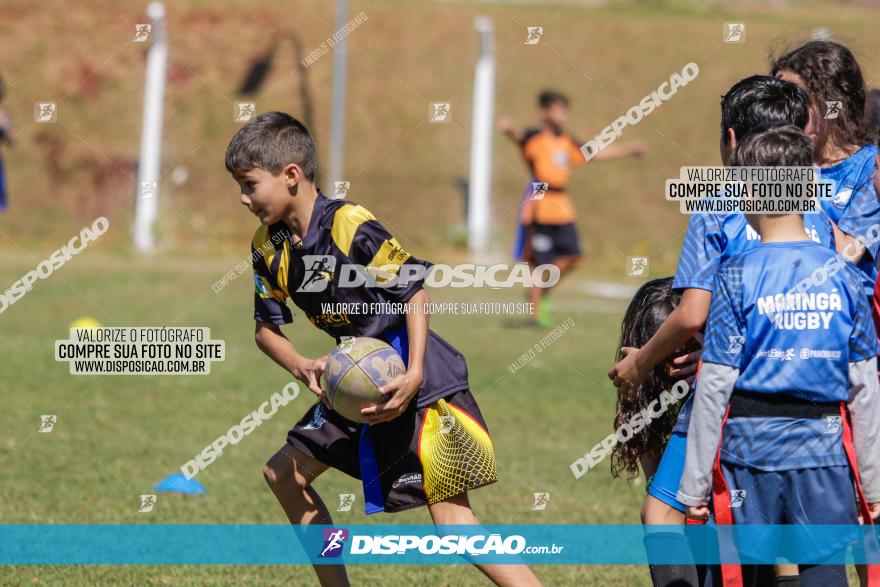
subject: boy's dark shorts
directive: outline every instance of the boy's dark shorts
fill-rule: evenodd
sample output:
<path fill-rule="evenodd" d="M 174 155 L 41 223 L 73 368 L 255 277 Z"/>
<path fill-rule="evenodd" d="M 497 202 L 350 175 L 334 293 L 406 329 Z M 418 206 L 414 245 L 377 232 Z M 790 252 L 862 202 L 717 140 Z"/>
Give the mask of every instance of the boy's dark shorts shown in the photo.
<path fill-rule="evenodd" d="M 528 227 L 523 258 L 531 263 L 538 265 L 552 263 L 556 258 L 563 257 L 580 256 L 582 253 L 577 229 L 574 223 L 554 225 L 532 223 Z"/>
<path fill-rule="evenodd" d="M 438 502 L 496 481 L 497 477 L 493 446 L 478 406 L 470 391 L 466 389 L 443 398 L 424 408 L 417 408 L 415 400 L 411 402 L 406 412 L 392 421 L 369 427 L 386 512 L 395 512 Z M 319 402 L 312 406 L 288 434 L 288 443 L 319 461 L 358 479 L 362 479 L 359 452 L 360 425 L 344 418 Z"/>

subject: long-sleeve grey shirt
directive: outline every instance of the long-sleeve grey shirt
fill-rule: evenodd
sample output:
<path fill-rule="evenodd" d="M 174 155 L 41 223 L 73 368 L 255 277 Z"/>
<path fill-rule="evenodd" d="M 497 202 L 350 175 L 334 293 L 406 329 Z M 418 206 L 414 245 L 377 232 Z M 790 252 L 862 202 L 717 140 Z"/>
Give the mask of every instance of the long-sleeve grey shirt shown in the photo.
<path fill-rule="evenodd" d="M 739 375 L 739 370 L 733 367 L 711 363 L 704 363 L 701 368 L 689 427 L 685 467 L 677 498 L 681 503 L 692 506 L 708 504 L 712 480 L 712 469 L 721 438 L 721 425 Z M 880 385 L 877 374 L 877 358 L 873 357 L 866 360 L 849 363 L 850 392 L 847 403 L 852 423 L 853 440 L 862 486 L 866 499 L 870 502 L 880 502 Z"/>

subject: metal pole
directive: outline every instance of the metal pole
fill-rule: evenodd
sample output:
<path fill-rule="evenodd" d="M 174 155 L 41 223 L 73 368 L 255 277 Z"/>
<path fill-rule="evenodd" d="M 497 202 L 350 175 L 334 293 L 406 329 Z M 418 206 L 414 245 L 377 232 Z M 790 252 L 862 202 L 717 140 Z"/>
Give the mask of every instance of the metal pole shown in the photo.
<path fill-rule="evenodd" d="M 332 181 L 343 181 L 343 165 L 345 134 L 345 114 L 347 63 L 347 35 L 343 35 L 334 46 L 334 60 L 331 113 L 330 150 L 329 180 L 331 187 L 326 188 L 332 190 Z M 335 31 L 341 31 L 348 21 L 348 0 L 337 0 L 336 8 Z"/>
<path fill-rule="evenodd" d="M 495 70 L 494 29 L 492 21 L 487 17 L 478 17 L 475 21 L 475 26 L 480 38 L 480 54 L 476 62 L 471 140 L 470 175 L 468 202 L 468 242 L 470 251 L 476 255 L 486 254 L 489 247 L 491 184 L 491 165 L 493 142 L 493 134 Z"/>
<path fill-rule="evenodd" d="M 160 1 L 154 1 L 147 6 L 147 14 L 151 20 L 151 31 L 153 42 L 147 56 L 140 154 L 138 172 L 138 193 L 135 209 L 134 232 L 134 245 L 137 251 L 144 253 L 152 251 L 155 246 L 154 226 L 158 209 L 163 113 L 167 55 L 167 44 L 165 22 L 165 7 Z"/>

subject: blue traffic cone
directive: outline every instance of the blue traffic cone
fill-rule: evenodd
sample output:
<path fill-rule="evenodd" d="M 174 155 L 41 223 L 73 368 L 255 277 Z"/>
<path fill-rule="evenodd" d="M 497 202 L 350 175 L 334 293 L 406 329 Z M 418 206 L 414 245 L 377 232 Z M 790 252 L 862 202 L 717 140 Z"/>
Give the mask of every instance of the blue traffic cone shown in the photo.
<path fill-rule="evenodd" d="M 201 483 L 194 478 L 187 480 L 183 473 L 177 472 L 171 474 L 155 485 L 154 490 L 158 492 L 164 492 L 186 494 L 203 494 L 208 492 Z"/>

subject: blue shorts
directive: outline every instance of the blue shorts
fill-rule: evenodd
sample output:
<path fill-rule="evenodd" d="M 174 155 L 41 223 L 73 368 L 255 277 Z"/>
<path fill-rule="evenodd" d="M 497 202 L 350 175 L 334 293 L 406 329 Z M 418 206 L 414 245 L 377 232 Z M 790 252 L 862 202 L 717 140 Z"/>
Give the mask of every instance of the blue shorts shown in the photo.
<path fill-rule="evenodd" d="M 812 525 L 819 524 L 858 525 L 857 498 L 850 466 L 837 466 L 775 471 L 763 471 L 747 467 L 722 462 L 722 469 L 731 497 L 731 510 L 736 524 L 763 524 L 772 525 L 783 524 Z"/>
<path fill-rule="evenodd" d="M 685 433 L 673 432 L 669 439 L 654 477 L 648 490 L 648 494 L 665 503 L 671 507 L 683 513 L 685 512 L 685 506 L 675 498 L 678 491 L 685 465 L 687 437 Z"/>
<path fill-rule="evenodd" d="M 826 524 L 858 526 L 858 515 L 853 477 L 849 466 L 836 466 L 776 471 L 764 471 L 722 462 L 722 469 L 731 497 L 730 507 L 735 524 L 784 525 L 805 526 L 804 533 L 786 536 L 788 546 L 810 553 L 818 558 L 825 558 L 846 547 L 847 539 L 834 545 L 813 537 L 809 526 Z M 771 529 L 763 536 L 753 536 L 749 545 L 741 547 L 743 556 L 748 557 L 750 553 L 757 558 L 763 553 L 780 551 L 779 537 Z M 854 532 L 851 540 L 859 536 Z"/>

